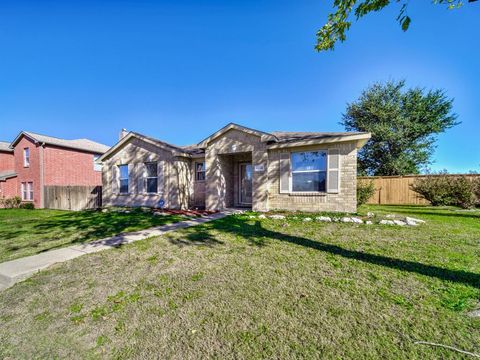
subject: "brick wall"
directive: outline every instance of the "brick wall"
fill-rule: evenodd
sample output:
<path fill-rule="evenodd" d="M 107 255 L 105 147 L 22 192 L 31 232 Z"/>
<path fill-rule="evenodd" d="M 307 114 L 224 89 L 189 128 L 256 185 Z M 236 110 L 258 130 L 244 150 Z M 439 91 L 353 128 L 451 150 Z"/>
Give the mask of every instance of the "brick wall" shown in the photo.
<path fill-rule="evenodd" d="M 0 172 L 2 172 L 8 170 L 14 170 L 15 167 L 14 162 L 14 154 L 11 152 L 6 152 L 0 151 Z"/>
<path fill-rule="evenodd" d="M 253 200 L 252 209 L 260 211 L 267 209 L 266 183 L 267 153 L 265 144 L 261 142 L 260 137 L 234 129 L 232 129 L 210 143 L 206 150 L 206 208 L 210 210 L 218 210 L 232 205 L 234 201 L 233 194 L 235 187 L 229 179 L 233 177 L 234 169 L 234 158 L 225 155 L 231 155 L 250 154 L 252 162 L 252 166 L 264 164 L 265 172 L 253 172 L 252 190 Z"/>
<path fill-rule="evenodd" d="M 0 198 L 10 198 L 18 195 L 17 188 L 17 177 L 13 177 L 15 178 L 6 179 L 5 181 L 0 181 Z"/>
<path fill-rule="evenodd" d="M 21 197 L 21 182 L 33 182 L 33 186 L 34 204 L 36 208 L 41 207 L 41 197 L 40 174 L 40 149 L 33 141 L 23 136 L 20 141 L 16 145 L 14 151 L 15 171 L 17 174 L 17 194 Z M 25 148 L 30 148 L 30 167 L 24 167 L 24 162 L 23 153 Z"/>
<path fill-rule="evenodd" d="M 76 150 L 56 147 L 46 145 L 44 149 L 44 186 L 51 186 L 55 185 L 60 186 L 74 185 L 77 186 L 96 186 L 102 184 L 102 171 L 94 171 L 93 154 Z"/>
<path fill-rule="evenodd" d="M 103 170 L 103 202 L 104 206 L 144 206 L 157 207 L 160 200 L 164 200 L 166 208 L 187 208 L 192 197 L 193 187 L 192 169 L 191 160 L 183 158 L 174 157 L 171 151 L 162 149 L 139 139 L 133 138 L 127 144 L 104 163 Z M 164 173 L 163 178 L 163 193 L 159 194 L 154 194 L 138 193 L 137 188 L 137 183 L 138 179 L 141 175 L 136 173 L 136 164 L 148 162 L 157 162 L 162 160 L 164 163 L 163 169 Z M 115 194 L 112 190 L 113 168 L 122 164 L 133 164 L 133 169 L 130 175 L 129 190 L 129 194 Z"/>
<path fill-rule="evenodd" d="M 356 178 L 357 150 L 354 142 L 347 142 L 334 144 L 294 148 L 295 151 L 312 150 L 319 150 L 338 149 L 340 152 L 340 191 L 336 193 L 303 194 L 285 193 L 280 193 L 280 182 L 279 157 L 281 152 L 292 151 L 288 149 L 278 149 L 269 151 L 269 166 L 268 170 L 269 184 L 268 190 L 269 206 L 270 210 L 279 209 L 284 209 L 315 212 L 316 211 L 356 212 Z"/>

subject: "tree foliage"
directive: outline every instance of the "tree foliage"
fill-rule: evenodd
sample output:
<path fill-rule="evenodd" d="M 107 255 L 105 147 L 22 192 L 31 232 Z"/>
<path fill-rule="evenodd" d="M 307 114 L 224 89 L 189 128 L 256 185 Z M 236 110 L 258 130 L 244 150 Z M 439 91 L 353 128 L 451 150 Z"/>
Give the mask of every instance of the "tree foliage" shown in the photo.
<path fill-rule="evenodd" d="M 426 90 L 418 87 L 405 90 L 405 81 L 390 81 L 385 83 L 375 83 L 363 92 L 357 101 L 349 104 L 341 122 L 348 131 L 370 132 L 373 136 L 358 153 L 360 174 L 381 176 L 413 174 L 418 173 L 431 162 L 431 156 L 435 147 L 436 135 L 458 124 L 456 121 L 457 115 L 452 112 L 453 99 L 448 98 L 443 90 Z"/>
<path fill-rule="evenodd" d="M 407 31 L 411 23 L 411 19 L 407 13 L 408 0 L 334 0 L 333 6 L 335 10 L 328 15 L 328 21 L 317 33 L 317 43 L 315 47 L 317 51 L 333 50 L 336 42 L 341 41 L 345 41 L 347 32 L 351 25 L 351 18 L 355 17 L 357 20 L 370 13 L 380 11 L 392 3 L 398 4 L 400 7 L 397 19 L 403 31 Z M 443 5 L 450 9 L 460 8 L 463 4 L 463 0 L 432 0 L 432 4 Z M 477 0 L 467 0 L 473 2 Z"/>

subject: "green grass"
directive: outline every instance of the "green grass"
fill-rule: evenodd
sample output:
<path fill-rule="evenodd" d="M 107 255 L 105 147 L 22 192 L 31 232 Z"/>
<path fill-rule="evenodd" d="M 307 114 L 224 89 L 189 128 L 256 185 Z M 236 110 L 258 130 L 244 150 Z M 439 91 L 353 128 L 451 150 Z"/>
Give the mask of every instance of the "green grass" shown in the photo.
<path fill-rule="evenodd" d="M 445 344 L 480 354 L 480 320 L 466 316 L 467 312 L 480 306 L 480 212 L 426 207 L 371 207 L 360 208 L 360 214 L 369 211 L 410 215 L 426 220 L 427 224 L 417 227 L 401 227 L 336 223 L 302 222 L 302 214 L 289 215 L 286 220 L 251 219 L 246 215 L 237 215 L 110 250 L 81 257 L 49 269 L 0 293 L 0 358 L 179 358 L 254 358 L 386 358 L 445 359 L 462 358 L 461 354 L 442 348 L 413 344 L 419 340 Z"/>
<path fill-rule="evenodd" d="M 134 231 L 179 221 L 183 218 L 177 216 L 154 216 L 149 212 L 145 212 L 139 209 L 132 210 L 128 213 L 113 211 L 104 213 L 99 211 L 85 211 L 75 212 L 55 210 L 0 209 L 0 263 L 18 258 L 39 253 L 57 248 L 75 244 L 79 244 L 129 231 Z"/>

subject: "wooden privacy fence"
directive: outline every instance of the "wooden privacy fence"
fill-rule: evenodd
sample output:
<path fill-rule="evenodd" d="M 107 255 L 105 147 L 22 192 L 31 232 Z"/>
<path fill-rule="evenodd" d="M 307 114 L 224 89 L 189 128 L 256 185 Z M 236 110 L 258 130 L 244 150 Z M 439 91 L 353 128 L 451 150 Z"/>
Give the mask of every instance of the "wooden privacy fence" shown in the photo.
<path fill-rule="evenodd" d="M 44 207 L 50 209 L 73 210 L 96 209 L 102 206 L 102 186 L 44 186 Z"/>
<path fill-rule="evenodd" d="M 473 180 L 475 178 L 480 177 L 480 174 L 467 174 L 463 175 L 457 174 L 447 175 L 418 175 L 396 176 L 364 177 L 358 177 L 358 181 L 373 181 L 375 189 L 374 195 L 369 199 L 368 204 L 392 204 L 425 205 L 430 203 L 428 201 L 420 197 L 420 195 L 413 191 L 410 185 L 414 183 L 416 179 L 440 176 L 446 176 L 453 177 L 464 176 Z"/>

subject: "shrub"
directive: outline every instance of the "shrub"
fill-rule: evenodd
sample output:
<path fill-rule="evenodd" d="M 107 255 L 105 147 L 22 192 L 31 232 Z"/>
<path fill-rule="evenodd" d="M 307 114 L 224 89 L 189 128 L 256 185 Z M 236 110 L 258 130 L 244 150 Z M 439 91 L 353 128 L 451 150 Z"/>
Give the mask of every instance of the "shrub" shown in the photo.
<path fill-rule="evenodd" d="M 414 183 L 411 185 L 411 189 L 417 193 L 423 198 L 430 202 L 434 206 L 439 206 L 450 205 L 455 201 L 452 197 L 451 184 L 451 178 L 443 174 L 441 175 L 431 176 L 423 178 L 416 179 Z"/>
<path fill-rule="evenodd" d="M 21 203 L 21 198 L 17 196 L 10 198 L 2 198 L 0 202 L 0 206 L 6 208 L 18 208 Z"/>
<path fill-rule="evenodd" d="M 26 203 L 22 203 L 18 206 L 20 207 L 18 208 L 31 210 L 35 209 L 34 203 L 30 202 Z"/>
<path fill-rule="evenodd" d="M 463 208 L 471 208 L 475 203 L 474 183 L 464 176 L 449 176 L 444 174 L 433 176 L 417 179 L 411 186 L 412 190 L 418 193 L 422 197 L 430 202 L 434 206 L 446 206 L 448 205 L 459 206 Z"/>
<path fill-rule="evenodd" d="M 359 206 L 364 204 L 367 203 L 370 198 L 374 195 L 375 191 L 375 189 L 373 181 L 358 181 L 357 184 L 357 205 Z"/>
<path fill-rule="evenodd" d="M 451 189 L 453 198 L 455 199 L 455 203 L 453 205 L 459 206 L 463 208 L 470 208 L 474 206 L 476 201 L 474 190 L 474 185 L 472 181 L 463 176 L 455 177 L 452 182 L 452 187 Z"/>
<path fill-rule="evenodd" d="M 476 177 L 473 181 L 473 191 L 476 198 L 476 205 L 479 206 L 480 206 L 480 177 Z"/>

